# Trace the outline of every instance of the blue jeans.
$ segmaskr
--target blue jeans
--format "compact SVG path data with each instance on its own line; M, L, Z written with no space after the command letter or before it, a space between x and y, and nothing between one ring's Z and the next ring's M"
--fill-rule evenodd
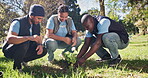
M71 51L72 46L65 43L66 42L56 40L49 38L47 39L46 40L44 44L47 50L48 56L48 61L52 61L54 58L54 53L56 50L57 49L66 49L61 53L69 52L73 53L72 49ZM81 44L81 39L79 38L78 37L76 45L73 47L76 47L76 50Z
M118 49L123 49L127 47L129 43L126 43L126 44L122 41L124 40L121 40L118 34L111 32L113 33L107 33L102 36L102 38L103 46L102 44L96 53L98 56L103 57L106 53L107 55L107 52L104 48L104 47L109 49L110 54L112 59L116 59L117 58L119 54Z

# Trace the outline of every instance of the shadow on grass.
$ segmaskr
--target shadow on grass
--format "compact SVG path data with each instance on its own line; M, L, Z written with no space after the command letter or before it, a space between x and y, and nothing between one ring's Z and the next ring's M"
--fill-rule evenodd
M70 64L69 65L68 61L62 59L60 60L53 60L55 61L51 64L53 64L65 69L68 69L68 67Z
M0 70L4 70L8 67L4 64L9 62L13 60L3 57L0 57ZM2 63L2 64L1 65L1 63Z
M68 65L63 63L64 62L59 61L59 64L58 62L57 64L58 61L57 61L52 64L54 65L39 65L29 66L23 69L24 72L28 73L36 78L45 78L50 75L52 78L63 77L65 75L67 75L72 76L72 72L74 71L68 69L66 66ZM59 67L61 66L65 66L63 68ZM56 67L55 65L60 65Z
M68 68L68 64L63 60L56 60L51 64L53 65L36 65L27 67L23 69L26 73L28 73L36 78L38 78L50 76L54 78L61 77L66 76L64 75L72 76L73 72L77 69L73 69L73 70L70 68ZM113 67L113 68L126 71L130 71L128 70L134 71L148 73L148 67L147 69L148 61L148 60L123 60L117 67ZM99 68L106 67L108 66L107 62L102 63L98 62L93 59L90 59L86 61L82 67L84 69L84 73L86 68L88 71L88 67L90 69L95 69Z
M141 72L143 72L148 73L148 60L123 60L121 63L122 67L124 65L125 66L126 64L126 69L135 70Z
M142 47L145 46L145 47L148 46L148 43L143 43L139 44L130 44L130 46Z
M122 60L122 62L116 67L115 68L119 69L123 69L123 67L126 72L126 70L129 71L130 70L140 72L148 73L148 60ZM85 67L87 67L91 69L93 69L105 67L109 67L107 62L101 62L103 63L95 61L94 59L89 59L91 60L87 60L84 65L83 67L87 68Z
M0 71L3 70L5 70L7 68L3 66L0 66Z
M28 73L36 78L46 78L48 74L49 75L50 75L54 78L56 78L57 74L58 76L58 77L63 74L60 74L65 72L65 71L58 68L55 68L47 66L34 65L34 66L27 67L22 70L27 73Z
M9 59L5 57L0 57L0 62L9 62L14 60L10 59Z

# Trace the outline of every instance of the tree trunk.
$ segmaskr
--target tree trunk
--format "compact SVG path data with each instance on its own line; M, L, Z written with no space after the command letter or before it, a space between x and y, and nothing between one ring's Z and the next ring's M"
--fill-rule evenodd
M101 16L105 16L105 11L104 0L99 0L100 6L100 14Z

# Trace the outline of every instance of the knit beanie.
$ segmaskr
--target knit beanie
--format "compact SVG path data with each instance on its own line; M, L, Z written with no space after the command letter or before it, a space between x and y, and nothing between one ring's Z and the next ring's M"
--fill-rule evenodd
M45 12L43 6L42 6L38 4L35 4L30 7L29 15L36 16L43 16L44 17L45 16Z

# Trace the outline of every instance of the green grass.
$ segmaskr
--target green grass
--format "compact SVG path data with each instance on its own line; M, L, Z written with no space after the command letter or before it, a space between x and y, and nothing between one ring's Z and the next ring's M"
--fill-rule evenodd
M75 69L71 66L68 67L68 66L62 58L62 57L59 56L62 50L58 49L55 53L55 59L53 63L52 64L48 63L47 58L47 54L45 57L29 62L29 66L28 67L24 67L23 71L25 72L21 73L18 73L18 71L12 69L13 64L13 60L5 58L3 54L0 49L0 71L3 71L4 73L3 78L148 78L148 35L144 35L146 36L132 36L131 40L130 38L130 43L128 47L126 49L120 50L119 51L123 60L120 64L115 67L109 67L108 68L107 63L100 63L95 61L100 58L95 54L88 59L84 64L83 67L79 67L78 69ZM79 52L75 52L76 54Z

